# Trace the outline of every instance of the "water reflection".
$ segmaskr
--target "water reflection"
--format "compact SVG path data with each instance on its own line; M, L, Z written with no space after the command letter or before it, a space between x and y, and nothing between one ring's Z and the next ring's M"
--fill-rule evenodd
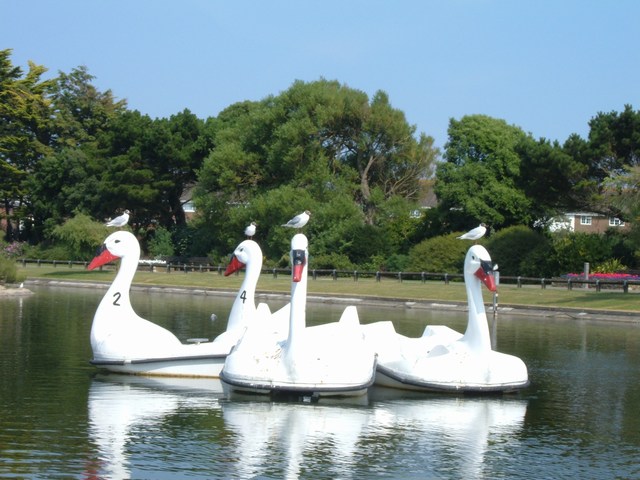
M132 478L143 471L153 471L161 461L167 467L163 454L187 450L189 458L205 458L212 448L210 436L205 442L197 439L203 435L191 429L191 437L176 450L175 439L166 433L166 424L179 417L181 424L190 423L189 417L205 411L221 418L218 434L214 436L217 460L213 474L216 478L351 478L377 473L386 477L452 472L461 478L481 478L488 447L512 439L523 425L528 402L514 398L493 397L489 398L435 396L381 388L371 389L368 395L358 398L322 399L317 403L305 401L273 401L265 396L241 396L224 392L219 381L214 379L167 379L107 375L96 377L91 384L88 398L89 434L99 453L94 474L107 478Z
M145 434L157 429L167 416L180 410L187 410L197 408L219 408L216 398L222 394L222 387L219 379L170 379L120 375L97 375L92 382L88 396L89 434L99 453L95 467L100 477L119 479L132 478L129 445L142 441Z
M276 458L282 478L295 479L318 462L324 463L324 469L333 471L336 478L345 475L345 469L353 463L360 439L366 434L366 429L373 419L366 397L336 399L322 398L319 403L266 401L257 396L245 397L248 401L241 401L234 393L233 401L223 404L223 415L225 427L235 433L238 458L238 474L242 479L268 474L273 467L272 460ZM360 409L352 408L358 405L365 408Z
M490 443L495 445L516 439L518 431L522 429L527 408L527 401L508 397L456 397L446 396L426 398L415 397L411 398L405 393L390 389L375 388L370 395L379 401L378 406L375 410L375 424L378 434L387 435L399 431L404 431L405 441L410 440L430 463L443 471L456 472L456 478L483 478L482 470L485 465L485 457Z

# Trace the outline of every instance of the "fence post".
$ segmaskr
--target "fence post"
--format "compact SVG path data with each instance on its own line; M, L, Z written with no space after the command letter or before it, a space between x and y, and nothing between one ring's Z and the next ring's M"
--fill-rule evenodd
M590 288L589 287L588 281L589 279L589 274L590 266L589 262L584 262L584 276L585 282L583 286L586 289Z
M380 271L377 271L376 274L375 279L376 277L376 282L380 282L381 280L381 276Z
M337 273L336 269L333 269L332 274L333 280L336 281L337 279Z
M426 282L426 277L425 272L421 272L421 280L423 284Z
M358 271L356 270L354 270L354 282L357 282L358 280Z
M596 292L600 292L601 291L600 280L598 279L596 279L595 284L596 288Z
M572 290L573 286L573 283L571 279L569 279L568 278L567 283L568 290Z
M275 280L277 277L277 271L275 267L274 267L272 271L273 277Z
M542 278L541 281L541 288L544 289L546 288L546 282L545 284L546 279L544 278Z
M445 285L448 285L449 283L448 273L445 273L444 275L444 279Z
M316 269L313 269L312 272L312 279L315 280L317 279L317 274Z
M628 293L629 289L628 282L629 281L625 280L623 282L623 291L624 293Z
M398 272L398 278L401 283L402 283L403 279L402 274L402 272Z
M522 276L518 276L517 279L517 288L522 288L521 277Z

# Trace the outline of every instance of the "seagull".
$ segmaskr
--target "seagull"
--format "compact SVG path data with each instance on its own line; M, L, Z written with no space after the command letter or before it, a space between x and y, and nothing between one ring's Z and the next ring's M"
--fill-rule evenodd
M105 224L106 226L111 227L122 227L126 225L128 223L129 219L129 214L130 214L129 210L125 210L123 214L115 218L114 218Z
M479 226L462 235L457 237L457 239L477 240L484 236L487 230L486 225L482 222Z
M256 224L255 222L251 222L250 225L247 226L244 231L244 234L250 239L255 235L256 229Z
M290 220L285 224L281 224L285 227L296 228L301 228L305 226L309 220L310 216L310 211L306 210L302 213L297 215Z

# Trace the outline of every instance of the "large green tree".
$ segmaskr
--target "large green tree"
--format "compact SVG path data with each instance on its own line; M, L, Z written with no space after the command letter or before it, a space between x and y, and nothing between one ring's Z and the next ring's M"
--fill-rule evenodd
M521 139L515 150L520 159L520 172L516 184L530 201L530 217L538 221L545 221L565 212L583 208L588 203L593 191L594 183L587 178L588 165L583 157L575 157L557 142L551 142L545 139L534 140L530 135Z
M7 222L6 239L11 240L17 236L16 226L24 216L24 205L28 195L25 185L25 180L29 173L33 172L41 159L52 152L52 133L51 124L53 114L50 101L47 95L54 82L41 79L47 68L29 62L29 70L25 75L20 67L13 66L10 59L11 49L0 50L0 172L2 176L0 187L0 198Z
M540 224L563 212L578 208L583 208L592 201L596 183L589 176L589 145L577 136L570 137L564 145L541 138L537 140L517 127L502 120L482 115L470 115L458 120L451 120L448 132L449 137L444 156L445 162L438 165L435 187L439 202L438 210L431 215L437 233L464 230L483 222L495 229L516 225L529 225Z
M619 216L631 222L630 211L619 201L611 201L611 186L624 184L631 178L628 174L640 165L640 111L634 111L631 105L625 105L624 110L620 112L599 113L589 121L590 130L587 141L582 144L577 150L576 158L580 158L589 165L588 177L592 184L591 195L585 203L588 210L612 216ZM622 191L626 194L633 190L627 188Z
M605 200L607 204L611 206L614 211L620 212L620 216L625 221L630 223L630 231L629 240L635 253L635 262L640 265L640 165L635 165L625 169L617 175L609 177L605 186Z
M356 244L365 244L364 238L353 238L354 226L369 225L380 237L398 209L398 198L405 201L407 217L419 195L420 179L430 175L433 163L438 153L431 137L415 135L415 127L408 124L403 114L391 106L385 92L377 92L370 102L367 94L333 81L320 80L308 83L298 81L278 96L270 96L259 102L244 102L230 106L217 117L215 128L215 149L207 158L199 174L198 205L203 214L203 222L224 239L237 238L234 232L241 232L246 221L257 220L261 237L270 256L277 258L287 247L278 225L303 209L312 210L312 220L307 230L315 236L315 251L350 256ZM260 209L260 204L271 202L271 198L280 198L276 218ZM213 241L211 247L223 250L230 247Z
M182 194L193 185L196 179L196 172L201 166L210 146L204 135L204 122L187 110L166 119L153 119L136 111L125 112L114 119L109 129L102 137L100 145L104 168L99 177L99 189L101 193L102 203L95 215L111 216L115 210L129 209L132 213L132 224L138 228L156 222L168 229L177 226L184 226L186 222L182 205Z
M101 92L92 83L94 78L85 67L79 67L68 74L61 72L52 85L48 96L52 107L50 129L52 137L52 150L47 156L43 157L27 180L29 192L29 203L31 239L38 240L48 236L56 226L61 224L76 211L83 211L90 215L99 211L103 201L99 186L101 173L108 162L99 152L98 138L108 132L114 119L126 112L126 100L116 101L111 91Z
M483 115L470 115L458 120L451 119L448 131L449 140L445 147L444 162L438 165L436 173L435 191L439 201L440 218L444 225L444 230L452 231L463 230L473 227L482 222L498 228L514 224L530 224L534 219L531 212L533 199L528 197L518 184L521 174L521 159L516 150L517 146L526 139L526 134L518 127L508 124L503 120L493 118Z
M607 177L625 172L625 168L634 167L640 165L640 111L634 111L632 105L625 105L624 110L620 112L599 113L589 121L590 130L588 139L591 158L590 174L600 181L604 181Z

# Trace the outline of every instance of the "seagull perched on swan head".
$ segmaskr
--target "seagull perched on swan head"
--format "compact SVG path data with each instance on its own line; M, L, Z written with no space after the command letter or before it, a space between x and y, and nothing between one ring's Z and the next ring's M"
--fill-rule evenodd
M480 239L482 237L486 234L487 229L485 224L481 223L479 226L462 235L457 237L457 239L476 240Z
M310 211L306 210L302 213L297 215L290 220L285 224L281 225L284 227L295 228L301 228L305 226L309 220L310 216Z
M106 226L111 227L120 227L124 226L128 223L130 211L129 210L125 210L123 214L119 216L114 218L105 224Z

